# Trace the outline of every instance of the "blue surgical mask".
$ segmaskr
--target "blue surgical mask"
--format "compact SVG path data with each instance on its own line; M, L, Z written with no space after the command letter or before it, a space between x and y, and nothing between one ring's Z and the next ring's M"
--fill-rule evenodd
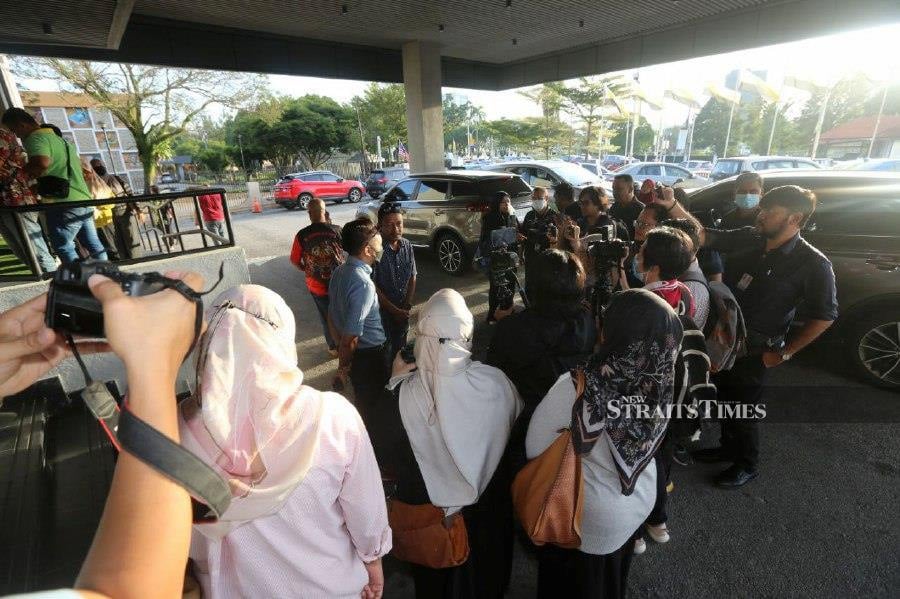
M642 282L645 282L646 272L639 272L636 256L633 256L631 266L632 273L636 278Z
M760 194L736 194L734 201L737 207L744 209L752 209L758 207L760 200Z

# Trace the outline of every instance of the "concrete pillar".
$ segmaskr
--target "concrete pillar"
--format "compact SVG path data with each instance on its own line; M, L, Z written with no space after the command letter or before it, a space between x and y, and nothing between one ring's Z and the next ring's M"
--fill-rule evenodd
M11 107L22 107L22 102L9 68L6 55L0 54L0 113Z
M410 156L410 169L412 173L444 170L441 80L441 58L439 48L436 44L425 43L416 41L402 44L403 73L407 108L408 132L408 149Z

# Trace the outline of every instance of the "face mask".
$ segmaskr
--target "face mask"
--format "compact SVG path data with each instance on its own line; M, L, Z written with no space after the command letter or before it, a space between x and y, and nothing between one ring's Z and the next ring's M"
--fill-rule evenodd
M739 208L746 209L752 209L758 206L760 199L760 194L736 194L734 199L735 203Z
M545 201L541 199L542 200L533 200L532 203L533 209L538 212L539 212L543 211L546 206L546 202Z

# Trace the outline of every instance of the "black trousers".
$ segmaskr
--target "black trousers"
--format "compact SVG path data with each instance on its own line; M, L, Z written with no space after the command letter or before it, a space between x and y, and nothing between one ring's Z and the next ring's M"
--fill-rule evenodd
M398 322L389 314L385 311L380 311L383 329L387 338L385 351L387 354L390 363L407 342L407 338L409 327L409 321Z
M537 595L538 599L613 599L624 598L627 593L627 578L634 550L634 536L632 536L616 551L607 555L594 555L582 552L576 549L564 549L551 545L542 546L538 550L538 568Z
M376 408L378 402L382 395L389 376L389 367L386 349L386 344L372 348L358 349L354 352L353 360L350 371L350 377L354 392L355 400L355 405L364 422L368 422L368 417Z
M719 403L750 404L757 404L763 392L767 371L760 355L752 355L738 359L730 370L717 374L714 379L718 389ZM756 470L759 459L759 437L758 422L754 420L729 419L721 421L722 435L721 443L724 450L732 455L735 463L749 470Z
M658 526L667 522L667 513L666 509L668 496L667 487L670 480L670 476L673 460L674 443L667 432L662 443L654 457L657 472L656 485L656 499L652 510L646 519L646 523L653 526Z

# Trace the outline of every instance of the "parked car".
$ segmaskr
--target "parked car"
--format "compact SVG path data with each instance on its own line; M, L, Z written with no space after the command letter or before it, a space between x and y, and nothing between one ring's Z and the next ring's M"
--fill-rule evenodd
M366 215L376 221L379 206L385 201L400 202L404 218L404 235L413 245L430 249L436 253L441 269L452 275L462 274L470 265L481 234L481 218L491 198L499 191L506 191L512 199L512 204L520 221L531 208L530 200L531 188L517 175L499 172L466 170L449 170L441 172L419 174L403 179L385 193L380 200L367 203L360 207L357 216Z
M601 163L603 167L611 171L616 171L629 164L636 162L636 159L620 155L607 155L602 161Z
M842 340L847 359L863 379L878 385L900 389L900 174L888 173L823 170L819 172L783 171L764 175L765 190L789 184L811 189L817 196L818 208L801 234L831 260L836 277L840 316L828 335ZM704 223L713 224L732 207L734 179L731 178L688 194L688 208Z
M310 171L285 175L274 185L274 199L277 204L291 210L298 208L306 210L310 201L314 198L319 198L323 200L332 200L339 204L346 199L352 202L359 202L366 189L360 181L342 178L329 171Z
M893 159L874 159L859 163L849 168L849 170L858 171L889 172L900 172L900 158L895 158Z
M408 168L399 166L393 167L386 167L382 169L373 169L365 182L365 189L369 196L373 198L377 198L400 180L408 176L409 172Z
M632 176L636 184L640 185L642 181L648 178L665 185L676 185L687 189L699 187L711 183L709 179L697 177L690 171L680 166L661 162L640 162L625 167L607 176L607 181L612 181L616 175L627 174Z
M159 179L159 184L170 184L177 183L178 179L174 174L170 173L163 173Z
M524 161L503 163L490 168L490 170L517 174L532 187L540 186L548 188L552 199L554 186L564 181L569 183L574 188L576 200L582 188L592 185L603 185L611 194L611 186L598 176L579 165L559 160L542 160L540 161Z
M711 171L713 167L713 163L709 161L697 160L688 160L680 163L679 166L683 167L692 172L696 177L708 179Z
M820 165L810 158L803 158L780 156L748 156L744 157L725 158L717 160L710 174L710 179L716 181L748 171L758 172L772 170L795 169L822 169Z
M576 163L580 165L580 166L591 172L599 178L603 178L612 172L608 169L603 167L599 161L590 161L586 162L582 161Z

